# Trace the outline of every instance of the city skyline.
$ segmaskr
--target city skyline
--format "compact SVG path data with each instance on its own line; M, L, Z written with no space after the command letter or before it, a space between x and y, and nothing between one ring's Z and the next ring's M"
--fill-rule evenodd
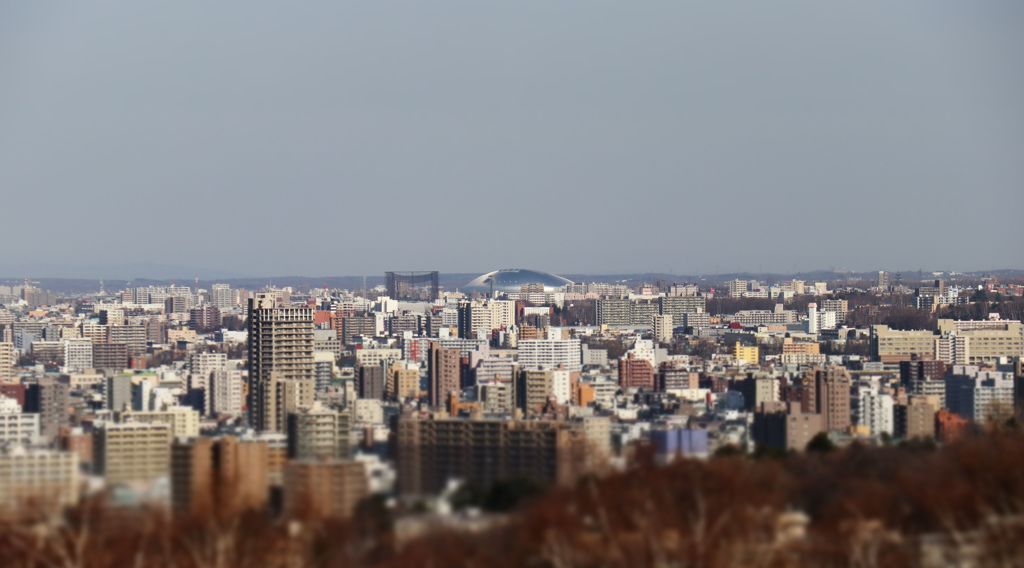
M1022 0L781 1L746 5L688 0L565 0L392 2L231 0L150 3L68 0L0 3L0 439L0 563L15 566L397 566L1024 566L1024 300L1020 221L1024 205L1024 6Z

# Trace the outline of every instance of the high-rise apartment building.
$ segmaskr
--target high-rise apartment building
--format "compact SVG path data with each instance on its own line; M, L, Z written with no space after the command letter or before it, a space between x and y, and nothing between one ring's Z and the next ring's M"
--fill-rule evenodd
M669 315L673 317L674 324L678 326L684 322L687 315L706 313L706 300L704 296L691 295L670 295L659 298L659 313L663 315Z
M784 364L820 364L825 361L825 357L820 352L820 347L819 343L810 341L795 341L791 338L787 337L783 340L781 359Z
M488 299L483 301L463 302L457 307L459 336L464 338L475 339L479 338L488 339L494 329L508 329L515 325L515 301L505 300Z
M445 405L448 395L452 392L459 392L461 383L461 355L459 349L444 347L436 343L432 343L430 349L428 363L430 406L435 409L441 408Z
M364 399L373 399L382 400L385 396L385 390L386 380L385 373L386 367L382 364L371 365L359 365L357 372L357 389L359 398Z
M243 408L243 393L245 386L240 370L220 370L211 372L209 383L205 395L209 397L209 407L211 414L226 416L240 416Z
M86 338L64 340L64 367L66 371L71 373L80 372L94 367L93 354L93 347L92 340Z
M830 431L843 432L847 431L852 424L851 413L851 380L845 369L841 367L830 366L823 369L819 368L809 370L803 378L802 405L802 412L809 414L821 414L824 419L825 428Z
M106 408L115 412L121 412L131 409L132 405L132 381L130 375L116 375L105 378L104 386L104 393Z
M40 417L40 433L42 443L48 443L55 439L61 428L69 425L69 386L51 378L45 378L27 386L24 411L32 413L38 413Z
M654 373L654 368L650 360L636 356L632 353L628 353L627 355L619 360L619 385L624 389L638 388L648 390L654 390L655 386Z
M0 396L0 448L8 446L31 446L39 443L40 433L40 415L32 413L23 413L21 406L15 399Z
M949 410L965 419L980 423L992 421L1001 421L1012 416L1014 411L1014 383L1012 373L982 370L977 366L955 365L946 380L946 405Z
M198 438L193 440L176 442L171 449L171 484L172 502L176 511L193 514L198 518L205 518L216 515L228 518L243 511L261 511L266 509L269 495L269 451L267 442L260 440L241 440L231 436L219 438Z
M841 324L845 323L848 312L848 300L842 299L826 299L822 301L821 308L823 312L831 312L835 313L835 324Z
M900 361L900 383L906 390L908 394L932 398L936 407L935 411L941 408L945 408L945 391L946 387L945 378L947 366L943 361L933 360L918 360Z
M673 316L670 314L657 314L653 316L653 334L656 341L664 343L668 343L672 340L674 327Z
M886 325L872 325L871 330L872 355L883 362L892 363L903 361L908 361L914 358L925 360L936 360L936 336L933 332L926 330L894 330Z
M987 320L962 320L942 319L938 320L938 331L940 336L945 337L954 336L961 340L959 360L946 360L950 364L975 364L996 363L1002 358L1024 357L1024 323L1014 320L1004 320L996 318Z
M225 353L209 352L194 352L189 355L188 363L190 374L208 379L214 371L227 370L227 356Z
M122 343L93 343L92 347L93 355L93 368L108 373L113 373L120 372L129 367L129 359L127 345Z
M110 325L108 329L109 333L109 342L125 344L128 352L129 356L136 356L144 354L147 348L148 334L147 324L144 322L138 322L121 325Z
M342 317L341 325L341 332L340 337L343 343L347 345L353 344L358 336L369 337L374 337L376 334L376 318L372 315L361 314Z
M820 321L818 316L817 303L812 302L807 305L807 318L806 322L807 328L807 333L811 335L816 335L819 330L819 325Z
M14 382L15 378L14 370L16 362L15 358L14 347L12 343L2 341L0 337L0 383L7 383Z
M281 397L290 392L297 395L304 387L286 387L287 383L293 382L303 384L308 383L311 397L315 384L313 313L310 307L284 305L276 294L262 293L249 300L248 315L249 401L250 423L259 430L283 431L285 415L280 414L281 406L290 404ZM290 403L302 403L304 399L300 396L292 396Z
M211 288L210 301L212 305L222 312L236 308L235 291L227 284L213 284Z
M520 340L517 347L518 355L518 363L522 369L551 369L560 368L571 371L579 371L582 367L582 355L580 339L533 339L533 340Z
M627 298L604 298L596 301L596 321L598 325L606 325L610 327L629 327L633 325L632 306L632 301Z
M220 329L222 322L222 318L220 309L212 305L208 304L200 307L192 308L189 312L189 327L194 330L200 333L204 333Z
M386 388L386 396L391 400L403 401L409 399L415 400L419 397L420 389L420 374L419 365L415 363L406 363L396 362L390 368Z
M517 407L521 409L526 416L533 416L542 413L549 400L553 397L554 389L554 371L546 370L528 369L521 372L517 382L516 395Z
M260 417L263 421L260 430L285 433L287 426L287 415L312 406L315 400L315 379L284 379L274 371L268 381L262 384Z
M733 356L737 363L747 365L759 365L759 347L756 345L744 345L738 341L734 343Z
M895 436L900 439L908 440L915 439L926 439L931 440L935 438L936 431L935 416L938 409L931 397L911 395L905 404L897 404L894 408L894 418Z
M0 454L0 510L13 510L23 506L30 506L36 511L42 510L55 512L66 506L74 505L78 502L80 489L79 462L77 454L69 452L19 449Z
M170 474L170 448L172 439L170 426L165 423L111 423L107 422L98 425L93 433L94 467L97 474L103 476L108 484L135 483L149 483Z
M779 381L777 378L765 376L748 376L747 378L733 382L729 385L730 390L735 390L741 393L744 398L744 408L749 411L754 411L762 408L767 404L773 403L779 401L780 390L779 385Z
M894 411L895 401L891 394L881 393L878 389L869 387L860 387L857 394L857 424L872 436L893 435L895 431L894 418Z
M888 291L891 285L891 281L890 274L885 271L878 271L877 280L876 286L883 291Z
M750 288L748 280L739 279L735 279L727 282L727 288L730 297L737 298L742 297Z
M758 447L782 450L803 451L814 436L826 431L825 417L821 414L801 412L798 408L791 408L789 412L782 410L775 410L755 413L752 428L752 436Z
M290 459L311 460L346 458L351 454L350 427L350 414L335 411L315 403L311 406L288 415L288 454Z
M590 444L586 429L577 423L537 420L523 421L509 420L441 418L423 419L411 416L401 416L398 421L395 451L398 471L398 490L404 494L421 494L436 493L445 487L449 479L458 478L485 488L500 480L526 479L541 483L568 484L587 471L590 463L586 458Z
M177 438L191 438L199 435L199 412L193 408L182 406L173 406L163 410L133 411L124 413L122 417L125 422L153 424L165 424L169 426L172 437Z

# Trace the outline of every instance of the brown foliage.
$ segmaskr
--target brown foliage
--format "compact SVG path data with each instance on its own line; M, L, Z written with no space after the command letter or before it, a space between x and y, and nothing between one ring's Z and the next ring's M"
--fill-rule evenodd
M555 490L509 517L509 521L481 534L439 532L398 547L391 538L388 514L378 503L362 508L352 523L325 521L302 524L251 514L229 519L173 519L158 511L113 509L92 501L67 513L62 523L45 525L38 519L11 521L0 527L0 545L6 566L303 566L383 565L388 566L635 566L672 564L685 566L914 565L921 562L922 541L935 541L944 558L955 558L973 541L985 560L1012 566L1024 559L1024 474L1024 435L1011 429L966 438L940 449L854 446L826 454L764 459L730 456L657 467L647 463L611 477L582 479L575 487Z

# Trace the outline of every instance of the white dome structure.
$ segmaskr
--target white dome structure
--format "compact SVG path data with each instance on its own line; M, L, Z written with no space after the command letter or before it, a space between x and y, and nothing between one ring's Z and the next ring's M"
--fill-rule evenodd
M527 284L543 284L545 292L563 291L565 286L574 283L570 280L557 275L541 271L518 269L501 269L484 274L472 280L463 287L463 291L468 292L519 292L522 285Z

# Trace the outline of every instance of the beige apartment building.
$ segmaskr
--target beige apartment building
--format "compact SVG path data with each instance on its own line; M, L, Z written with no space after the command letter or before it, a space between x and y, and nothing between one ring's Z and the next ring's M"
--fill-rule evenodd
M895 330L886 325L874 325L871 329L871 338L873 354L881 361L887 363L893 363L911 359L915 356L920 359L933 361L936 357L936 334L928 330Z
M79 461L76 453L45 450L18 450L0 455L0 509L9 511L29 505L36 509L51 510L56 511L61 507L77 503L80 492Z
M1001 358L1014 357L1024 357L1024 326L1020 321L995 319L969 321L945 319L939 319L938 324L939 333L944 342L948 360L938 357L948 364L964 364L969 365L995 363Z
M1019 321L994 318L987 320L961 320L939 319L937 334L927 330L893 330L884 325L872 325L872 346L874 354L883 362L895 362L909 360L915 356L923 360L941 360L948 364L978 364L995 363L1001 358L1024 357L1024 325Z
M14 382L15 378L14 368L16 363L13 343L0 342L0 383L7 383Z
M148 483L169 475L170 467L171 427L164 423L122 423L118 424L106 422L98 425L94 433L94 466L97 474L103 476L108 484L133 483Z
M418 365L399 362L391 366L386 385L386 394L389 399L402 401L408 399L418 399L420 392L420 373Z
M186 438L197 437L199 433L200 418L198 411L189 407L177 406L161 411L134 411L126 412L121 416L124 422L155 424L166 424L170 427L171 433L174 438L182 437Z

